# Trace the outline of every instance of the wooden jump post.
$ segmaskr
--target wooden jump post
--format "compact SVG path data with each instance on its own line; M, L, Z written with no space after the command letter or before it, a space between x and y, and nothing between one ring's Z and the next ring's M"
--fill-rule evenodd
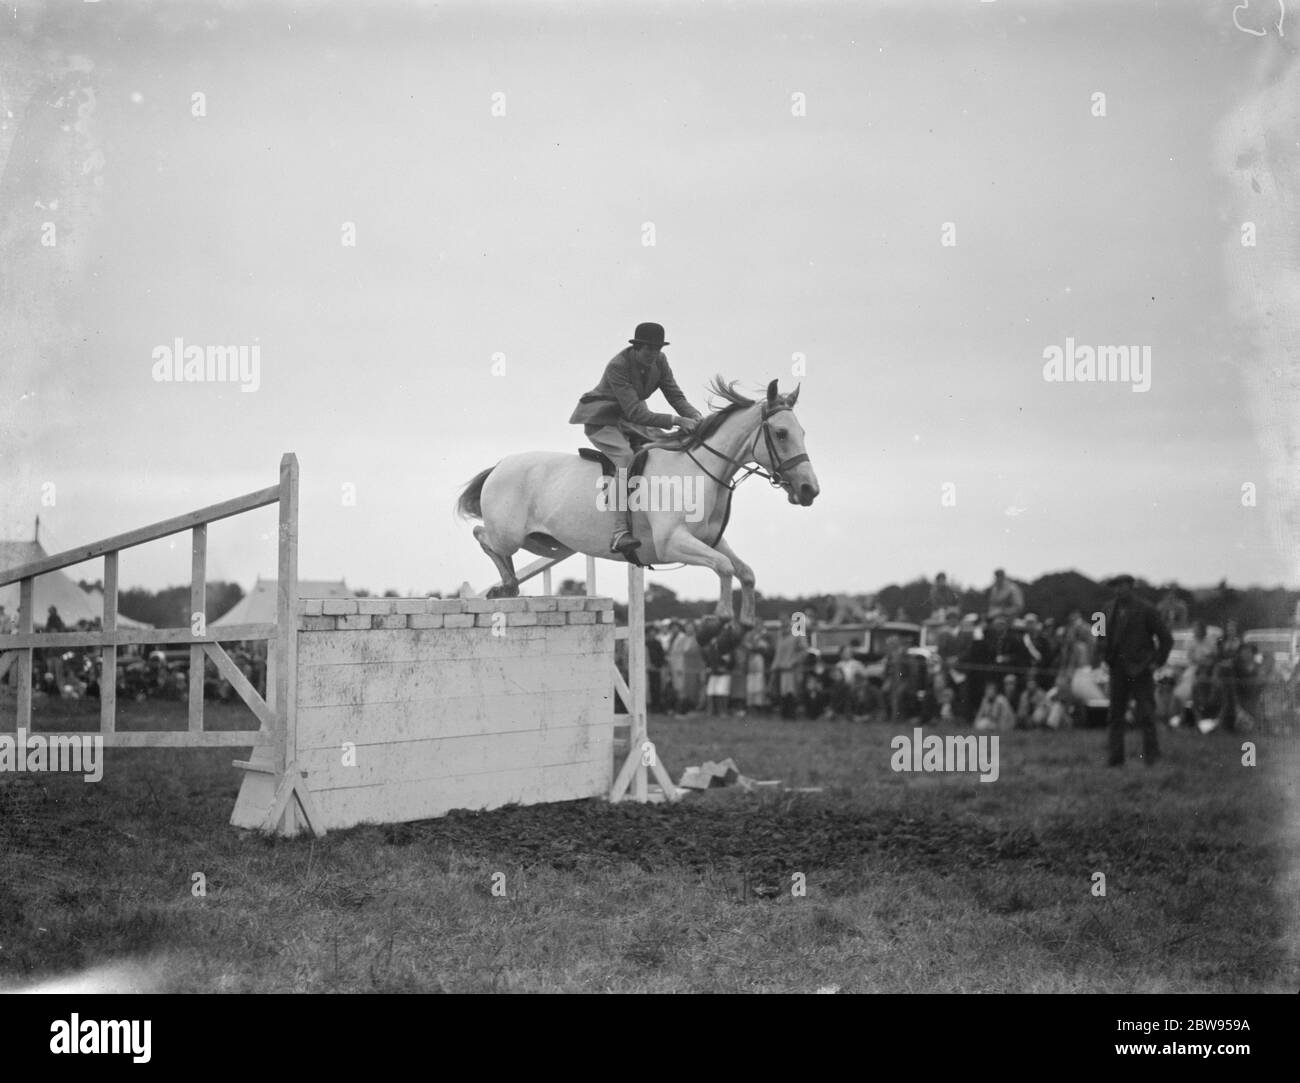
M614 804L629 795L639 803L648 801L648 775L653 774L666 800L675 801L681 796L661 762L656 748L648 737L644 567L628 564L628 617L626 626L616 629L615 638L626 638L628 681L624 682L616 667L614 672L615 686L627 708L630 724L628 754L609 792L609 800ZM588 557L588 579L594 577L594 558ZM594 589L590 581L587 589Z
M298 665L298 549L299 477L296 456L286 454L282 462L279 507L277 603L277 632L273 656L268 656L267 688L274 708L274 742L255 751L248 761L233 761L245 774L231 822L236 826L251 827L291 836L307 828L323 837L326 829L297 761L298 738L297 715Z

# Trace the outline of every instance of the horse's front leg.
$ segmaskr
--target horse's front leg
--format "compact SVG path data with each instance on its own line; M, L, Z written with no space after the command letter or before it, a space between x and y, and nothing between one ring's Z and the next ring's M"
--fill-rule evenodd
M755 584L755 576L752 568L738 557L730 545L721 538L716 545L716 550L729 559L741 586L741 603L740 624L745 627L753 627L756 621ZM728 612L730 609L730 600L728 596L727 601ZM730 587L729 581L725 588L729 593Z
M717 616L727 621L734 619L731 595L731 580L736 571L731 557L718 549L714 549L695 537L684 527L679 527L671 533L660 549L662 560L712 568L720 578L720 598L715 610Z

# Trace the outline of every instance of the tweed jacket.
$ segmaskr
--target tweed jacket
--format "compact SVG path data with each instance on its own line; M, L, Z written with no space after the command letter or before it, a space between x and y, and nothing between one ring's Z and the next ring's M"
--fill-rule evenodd
M644 401L657 391L661 391L678 415L698 419L702 416L687 400L674 378L665 355L661 352L647 365L643 366L635 359L630 345L609 361L599 383L590 391L582 395L569 423L600 426L617 425L624 420L640 427L673 428L673 414L651 412Z

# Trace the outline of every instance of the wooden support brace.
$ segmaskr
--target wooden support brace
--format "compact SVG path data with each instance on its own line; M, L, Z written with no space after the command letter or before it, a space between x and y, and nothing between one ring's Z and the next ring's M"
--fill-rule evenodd
M263 830L270 832L291 835L297 834L301 826L306 825L318 838L326 835L321 817L305 780L305 773L298 770L297 763L288 765L284 776L279 780L274 800L268 812Z
M221 645L204 643L202 647L203 652L213 661L221 675L229 682L236 692L258 719L264 728L271 730L275 728L275 718L271 709Z
M609 799L611 803L617 803L628 795L629 788L636 782L635 793L642 795L636 798L644 804L646 798L647 772L651 773L663 792L667 800L675 802L681 798L682 793L671 780L659 757L657 748L653 750L652 762L648 765L642 763L646 744L654 745L649 741L631 744L628 754L612 787Z

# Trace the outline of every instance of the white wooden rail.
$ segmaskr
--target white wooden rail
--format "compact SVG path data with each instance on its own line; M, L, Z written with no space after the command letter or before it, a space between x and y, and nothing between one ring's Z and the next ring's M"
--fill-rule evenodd
M0 639L0 674L17 662L17 727L31 731L33 651L70 647L101 647L101 695L100 728L95 731L78 731L69 735L102 737L105 747L179 747L284 746L279 733L292 727L292 694L271 687L271 671L279 681L292 673L295 635L298 462L290 452L280 460L280 484L0 572L0 585L20 583L20 619L17 633ZM280 593L276 622L208 628L205 601L206 579L206 525L278 502L280 511L279 534ZM192 533L191 626L182 628L126 629L117 627L119 552L188 530ZM116 682L118 647L133 644L184 644L190 648L189 693L186 731L121 732L117 731ZM104 558L104 611L101 631L50 633L34 631L34 585L37 577L100 557ZM258 730L206 731L203 725L203 670L209 658L259 720ZM225 642L261 640L268 641L268 703L251 685L217 639Z

